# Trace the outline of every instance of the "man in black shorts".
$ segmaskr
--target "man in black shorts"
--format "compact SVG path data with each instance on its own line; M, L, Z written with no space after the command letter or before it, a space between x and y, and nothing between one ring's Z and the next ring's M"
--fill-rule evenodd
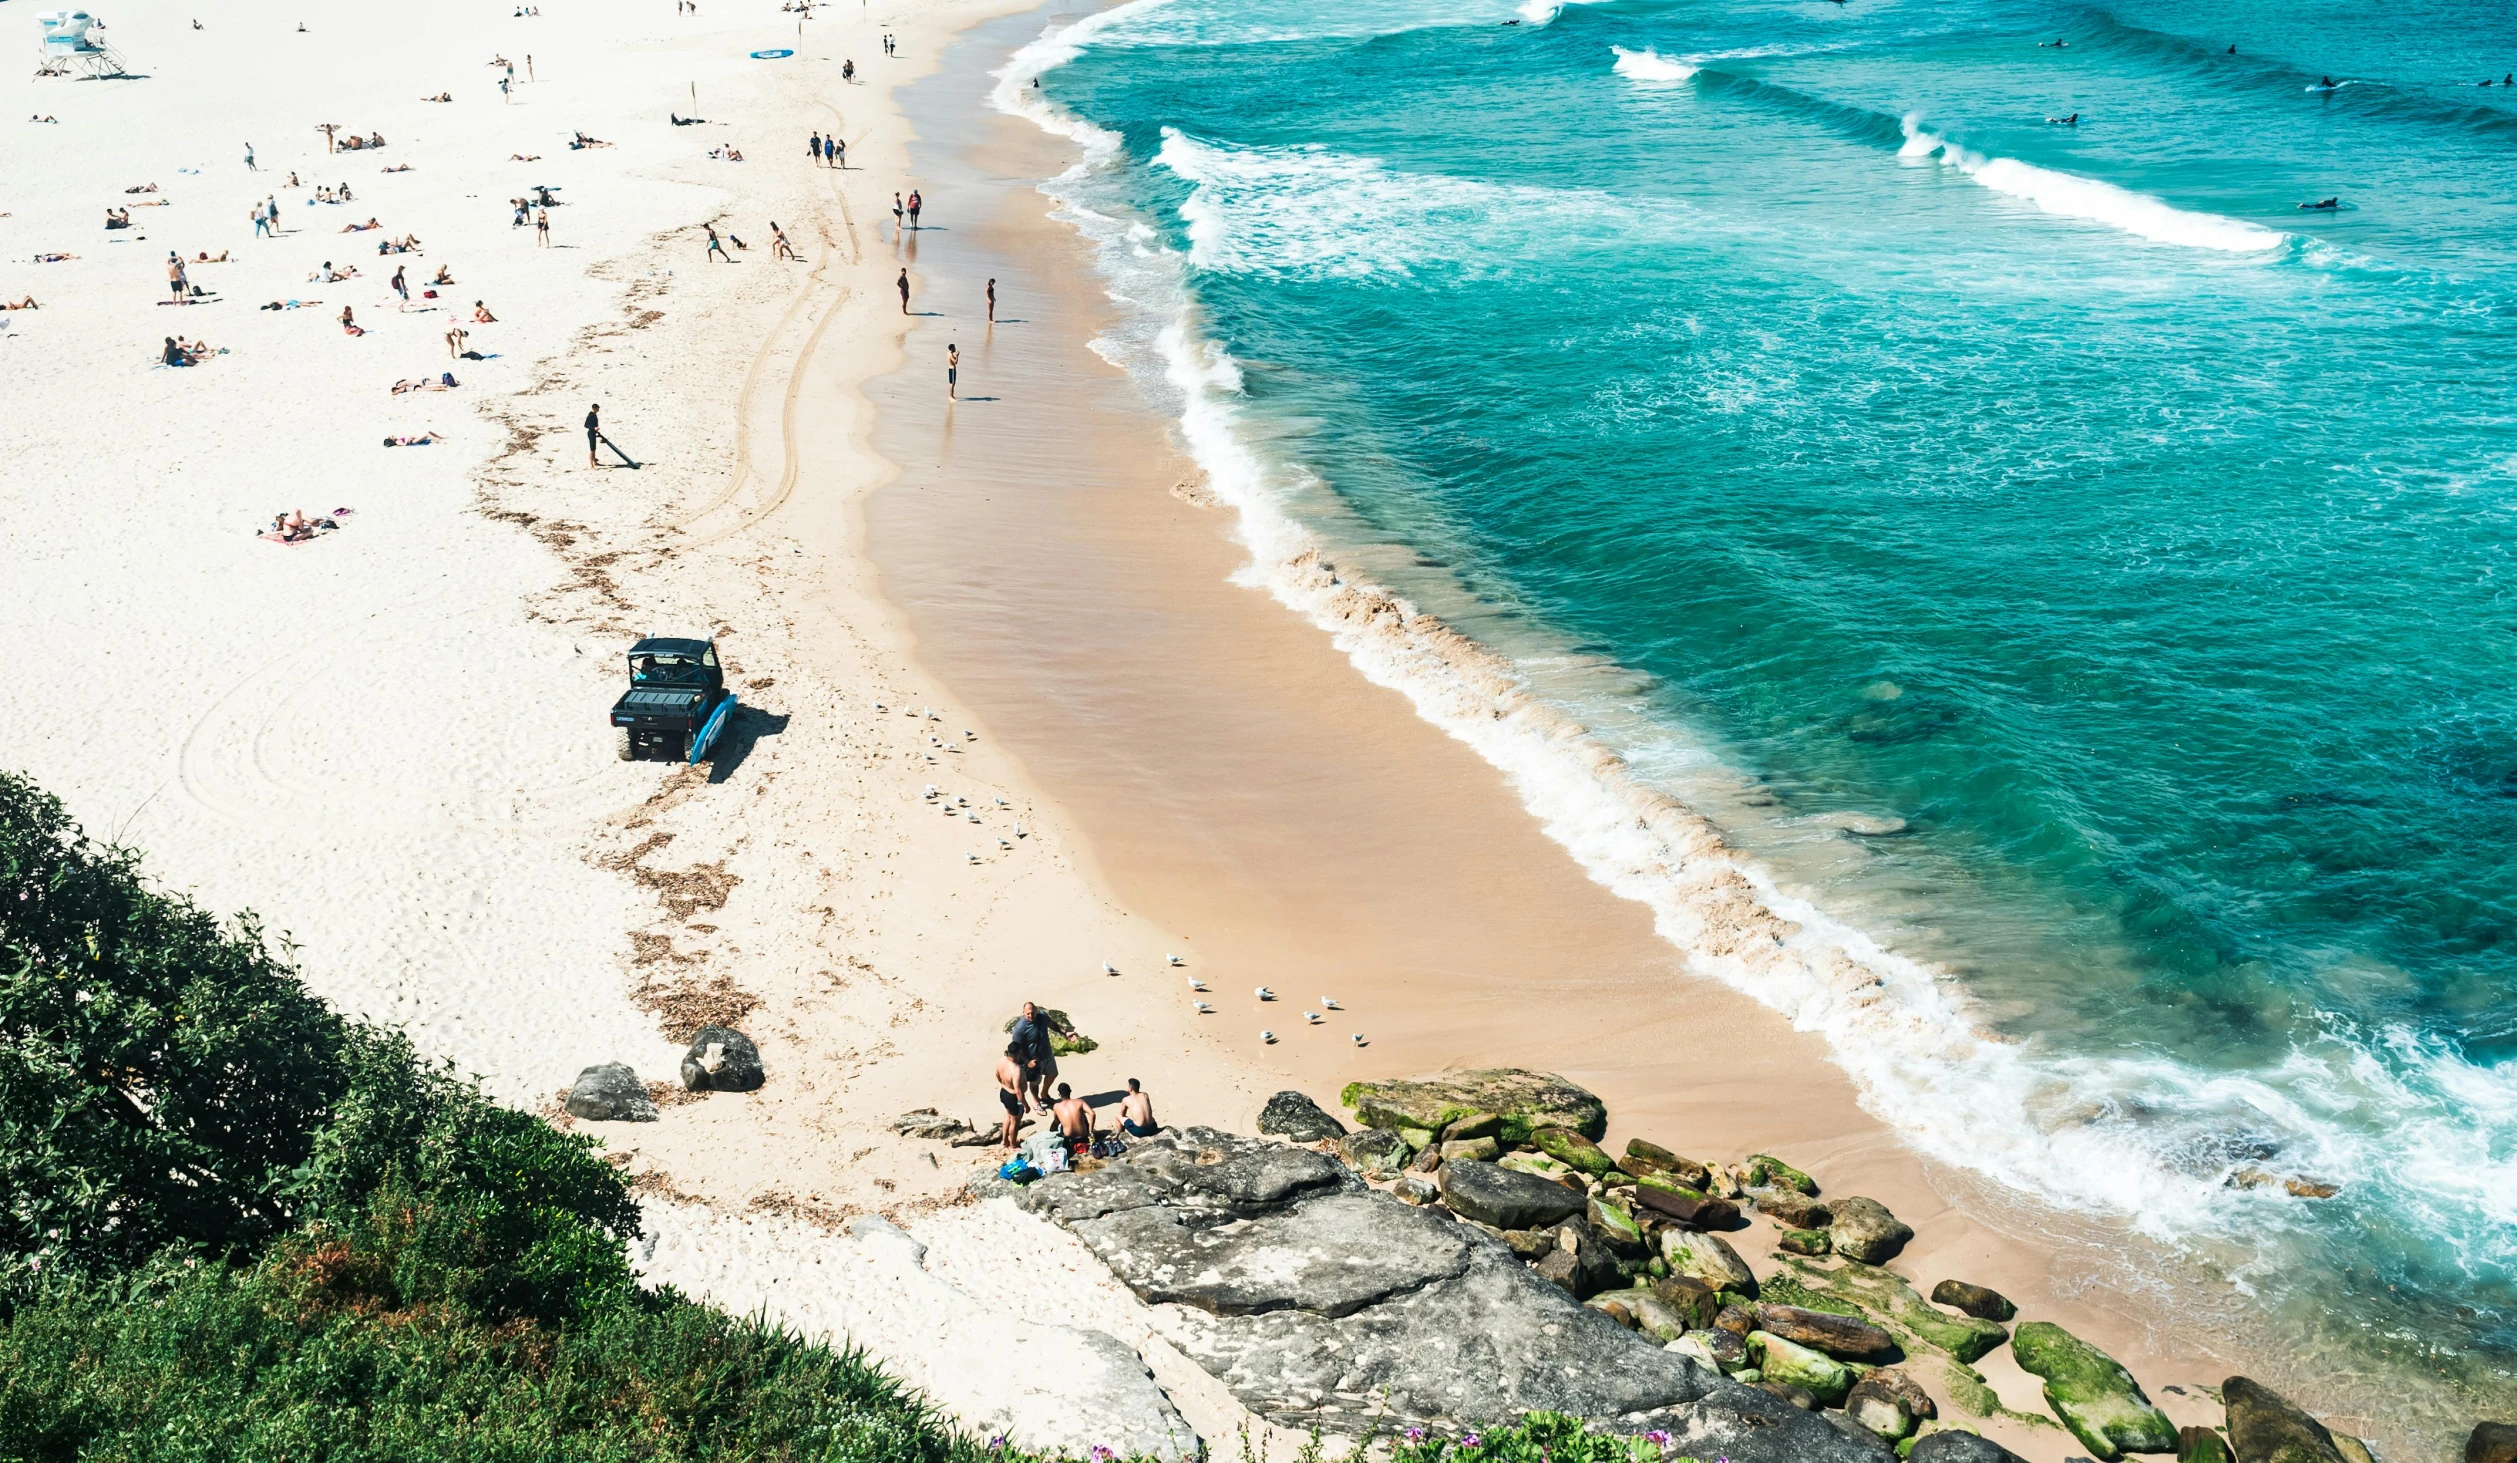
M1045 1113L1052 1108L1050 1088L1058 1073L1049 1025L1033 1002L1025 1001L1011 1033L1013 1045L1024 1068L1022 1095L1035 1102L1038 1110Z
M1017 1146L1019 1127L1024 1105L1022 1095L1025 1076L1020 1047L1018 1043L1009 1045L997 1064L996 1076L1003 1115L1001 1122L1000 1139L1002 1146L1010 1152Z

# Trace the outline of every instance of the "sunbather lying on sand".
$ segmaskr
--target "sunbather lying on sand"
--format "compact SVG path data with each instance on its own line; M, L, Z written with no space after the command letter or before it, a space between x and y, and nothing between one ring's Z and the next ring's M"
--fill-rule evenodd
M421 98L424 102L445 103L451 103L450 93L442 92L434 96Z
M55 251L49 251L33 255L33 261L38 263L61 262L75 260L78 256L72 254Z
M324 301L291 299L284 302L275 300L257 308L268 311L278 311L320 306Z
M148 184L125 188L126 194L151 194L159 192L159 186L152 182Z
M381 172L389 174L407 172L413 170L412 165L405 163L382 168Z
M307 518L301 510L291 510L275 516L271 529L265 536L283 542L301 542L315 537L318 533L336 531L340 526L334 518L328 517Z
M39 308L38 304L31 294L15 302L0 301L0 310L29 310Z
M383 445L389 448L423 445L430 445L444 439L442 435L432 431L416 436L388 436L383 439Z
M519 153L513 153L510 160L527 162L540 160L539 155L527 155Z
M205 251L197 253L195 262L231 262L230 251L223 250L220 255L214 257L209 255Z
M343 228L341 232L356 232L376 230L381 228L380 222L371 215L371 219L362 224L354 223Z
M392 393L397 395L421 391L442 391L458 386L459 382L447 371L434 381L424 378L415 381L406 379L397 381L392 388Z
M576 133L574 138L569 146L573 149L608 147L613 145L609 142L593 138L581 131Z

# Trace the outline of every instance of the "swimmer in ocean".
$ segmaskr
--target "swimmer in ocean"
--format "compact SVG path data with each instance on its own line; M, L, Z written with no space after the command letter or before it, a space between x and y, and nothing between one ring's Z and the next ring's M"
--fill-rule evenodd
M2330 197L2326 199L2311 203L2302 203L2296 206L2302 210L2325 211L2339 210L2338 197Z
M2076 127L2079 119L2079 114L2075 112L2067 117L2048 116L2045 120L2047 124Z

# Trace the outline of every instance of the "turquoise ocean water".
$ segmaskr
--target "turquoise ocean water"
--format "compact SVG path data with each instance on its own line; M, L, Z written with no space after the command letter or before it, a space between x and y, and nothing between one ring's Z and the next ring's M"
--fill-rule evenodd
M1687 933L1706 864L1632 846L1637 792L1666 792L1718 827L1755 900L1791 920L1789 950L1717 972L1826 1034L1873 1106L1929 1155L2195 1251L2334 1360L2498 1394L2517 1337L2517 619L2509 559L2517 491L2517 88L2477 86L2517 65L2517 11L2467 0L2401 5L1628 0L1553 8L1542 0L1136 0L1019 52L997 100L1085 143L1087 162L1051 187L1093 239L1129 322L1104 343L1169 411L1244 519L1260 575L1313 543L1494 647L1564 726L1481 742L1574 855ZM1348 631L1359 661L1395 684L1445 668Z

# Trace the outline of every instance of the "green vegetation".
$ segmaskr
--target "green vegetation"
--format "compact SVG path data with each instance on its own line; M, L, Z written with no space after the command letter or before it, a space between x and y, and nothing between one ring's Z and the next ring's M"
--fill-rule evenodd
M639 1219L623 1181L590 1141L494 1104L447 1069L422 1063L401 1035L343 1020L309 993L247 918L232 932L185 900L148 889L132 854L87 843L57 802L21 778L0 773L0 1459L630 1460L829 1459L863 1463L973 1463L985 1453L864 1361L633 1283L623 1250Z
M1633 1437L1586 1430L1583 1420L1563 1414L1532 1412L1514 1426L1475 1430L1453 1439L1411 1428L1390 1448L1390 1463L1665 1463L1697 1463L1692 1457L1667 1455L1668 1435L1656 1432Z

